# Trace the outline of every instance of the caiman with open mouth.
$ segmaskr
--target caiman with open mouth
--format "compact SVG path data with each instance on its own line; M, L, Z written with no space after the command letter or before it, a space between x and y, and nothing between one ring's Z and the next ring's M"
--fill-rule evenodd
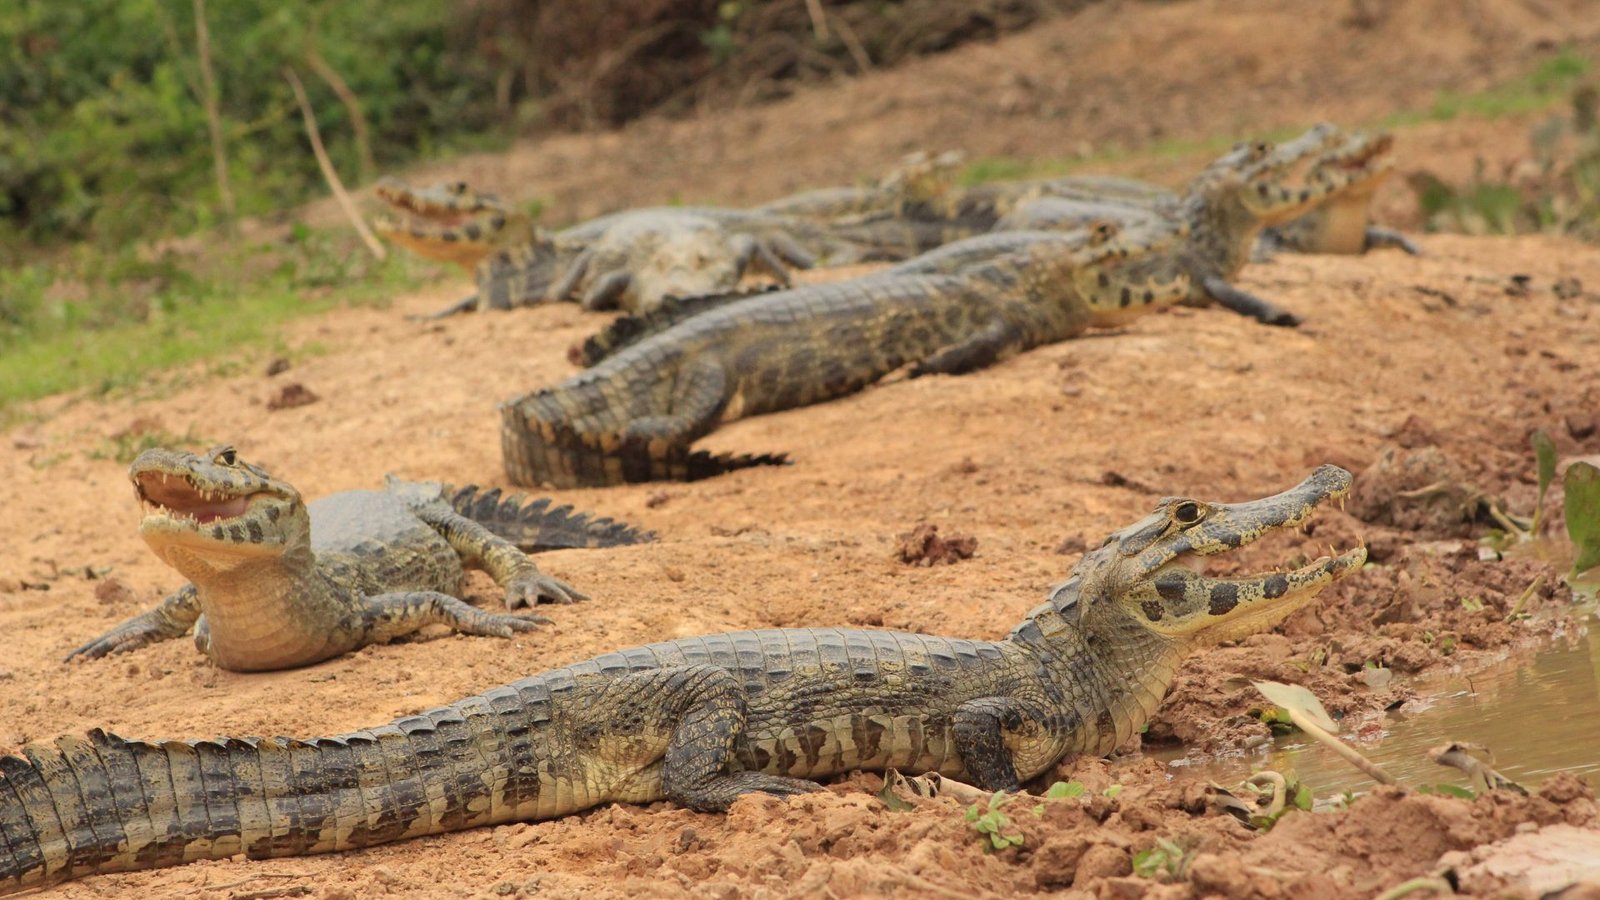
M0 893L93 874L146 869L241 855L256 859L348 850L469 828L559 817L601 804L670 801L700 811L720 811L751 791L785 796L820 789L813 781L858 769L936 772L991 790L1015 791L1069 754L1106 754L1134 735L1158 707L1181 661L1197 648L1269 629L1364 562L1363 548L1285 571L1233 578L1207 577L1189 564L1305 522L1317 507L1349 492L1350 474L1324 465L1296 487L1265 499L1231 504L1168 497L1142 520L1112 534L1001 641L864 629L795 628L713 634L622 650L543 673L440 708L342 736L307 740L257 737L145 742L101 732L24 745L20 755L0 757Z
M304 666L440 622L466 634L508 637L550 620L542 616L487 613L459 599L465 565L481 566L505 589L508 607L530 606L542 600L568 604L586 596L539 571L523 550L616 546L649 540L651 536L609 519L595 519L541 499L524 505L520 497L501 499L500 491L389 479L383 491L343 491L306 504L292 486L239 457L235 449L224 445L200 455L161 448L144 451L133 463L129 474L145 512L139 531L156 555L191 581L153 608L74 650L69 659L129 650L194 631L197 646L222 668L245 672Z

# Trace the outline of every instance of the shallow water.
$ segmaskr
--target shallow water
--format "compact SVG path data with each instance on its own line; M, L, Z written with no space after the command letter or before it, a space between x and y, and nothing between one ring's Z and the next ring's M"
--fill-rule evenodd
M1571 771L1600 787L1600 625L1590 613L1585 632L1530 654L1522 653L1486 669L1424 681L1418 685L1420 702L1414 701L1380 719L1382 733L1368 738L1353 738L1348 728L1340 735L1405 785L1468 784L1462 772L1431 762L1426 750L1453 741L1481 744L1494 752L1492 765L1504 775L1530 788L1557 772ZM1375 782L1323 746L1297 731L1277 737L1266 752L1193 763L1178 758L1170 761L1174 774L1196 775L1231 786L1261 768L1294 774L1320 798L1371 789Z

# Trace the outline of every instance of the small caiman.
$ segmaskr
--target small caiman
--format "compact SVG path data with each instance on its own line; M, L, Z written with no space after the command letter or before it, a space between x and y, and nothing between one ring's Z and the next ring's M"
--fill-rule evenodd
M156 555L191 581L153 608L74 650L67 659L131 650L194 631L197 646L224 670L257 671L308 665L439 622L467 634L507 637L551 620L537 615L491 614L459 600L465 565L481 566L505 589L508 607L530 606L542 599L567 604L587 597L539 571L523 550L617 546L649 540L651 536L609 519L594 519L543 499L524 504L519 496L501 499L500 491L389 479L382 491L345 491L305 504L294 487L239 457L235 449L224 445L200 454L158 448L145 451L131 464L130 477L145 512L139 532Z
M952 274L883 273L845 281L810 285L747 298L692 317L630 345L554 387L543 388L501 404L503 461L509 477L517 484L602 485L662 479L693 480L748 466L783 463L782 456L715 456L688 448L723 421L816 403L852 393L911 363L911 375L963 372L988 365L1009 354L1078 335L1089 328L1115 324L1189 294L1186 277L1134 279L1125 276L1130 263L1156 250L1159 240L1105 226L1060 235Z
M1197 648L1264 631L1361 566L1366 552L1359 548L1288 571L1226 578L1205 575L1188 565L1306 521L1318 506L1349 491L1350 473L1325 465L1296 487L1265 499L1231 504L1168 497L1141 520L1108 536L1003 640L977 640L868 629L798 628L734 632L673 640L601 655L373 728L334 737L141 741L98 731L24 745L19 755L0 757L0 893L96 874L147 869L239 855L259 859L341 851L470 828L564 816L602 804L668 801L701 811L722 811L744 793L791 795L821 789L813 781L858 769L940 773L991 791L1014 791L1070 754L1105 755L1137 733L1159 705L1181 662Z

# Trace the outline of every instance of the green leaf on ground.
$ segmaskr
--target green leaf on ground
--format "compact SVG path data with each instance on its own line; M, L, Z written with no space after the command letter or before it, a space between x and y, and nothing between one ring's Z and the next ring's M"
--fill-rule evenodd
M1586 462L1574 462L1567 469L1564 478L1564 512L1568 534L1576 547L1576 557L1571 571L1568 576L1569 581L1600 564L1600 469Z
M1532 533L1537 534L1544 502L1549 486L1554 482L1557 460L1557 452L1553 441L1544 430L1536 430L1531 437L1531 442L1537 458L1538 485L1537 498L1533 519Z

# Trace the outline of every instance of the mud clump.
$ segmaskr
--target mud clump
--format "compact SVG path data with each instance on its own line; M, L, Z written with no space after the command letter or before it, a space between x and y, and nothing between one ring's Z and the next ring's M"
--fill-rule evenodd
M294 382L283 385L267 402L267 410L276 411L303 406L317 402L322 398L298 382Z
M927 567L950 564L973 557L977 546L977 540L974 536L958 534L942 537L938 534L938 526L925 523L915 527L913 531L898 536L899 544L895 557L904 564Z
M1406 449L1390 447L1357 478L1348 503L1349 511L1367 523L1388 526L1428 538L1462 538L1471 536L1476 525L1488 518L1492 502L1482 491L1468 484L1462 469L1439 448L1431 445ZM1408 444L1427 432L1420 426L1407 430Z

